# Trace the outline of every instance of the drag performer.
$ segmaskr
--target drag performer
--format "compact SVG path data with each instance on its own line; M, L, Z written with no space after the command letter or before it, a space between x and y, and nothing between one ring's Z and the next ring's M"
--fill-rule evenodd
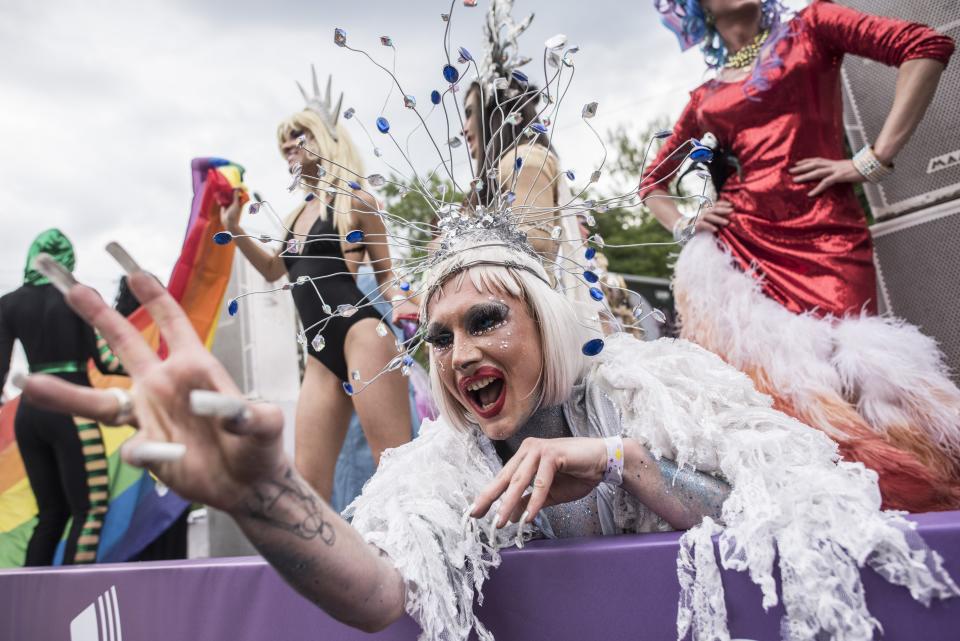
M303 327L308 357L297 408L295 453L297 468L322 497L330 501L336 464L353 411L357 413L376 465L383 450L411 440L407 381L397 372L387 373L363 395L352 399L344 396L341 387L356 372L378 371L396 354L392 335L373 306L359 306L353 315L336 317L324 325L322 320L329 310L363 299L348 263L362 264L366 252L383 291L388 293L394 280L385 229L380 217L360 214L377 210L375 199L327 189L338 181L331 177L345 167L360 175L361 163L349 135L338 122L342 99L331 105L330 82L322 98L314 69L312 98L300 87L308 106L278 126L278 143L294 177L294 183L306 192L305 202L293 211L284 226L290 231L277 251L267 251L255 237L247 237L239 224L240 210L239 195L222 214L223 226L232 233L241 252L269 282L286 275L291 283L301 284L291 290ZM361 230L367 241L363 243L347 243L344 238L350 230ZM416 313L416 306L406 301L395 305L394 314Z
M712 172L720 186L718 201L694 222L683 217L670 198L651 198L647 203L660 222L678 234L695 223L698 234L682 249L673 280L683 336L705 347L752 377L758 388L774 397L777 408L832 436L846 459L862 462L879 473L884 506L919 511L960 507L960 392L949 379L938 346L915 327L893 318L876 316L876 279L869 230L851 184L881 180L893 170L894 159L922 118L954 47L951 39L923 26L865 14L821 0L786 21L778 0L656 0L658 8L685 48L698 42L717 76L694 90L670 137L642 180L642 188L665 197L665 178L683 156L675 153L685 140L713 137L718 141ZM839 70L845 54L864 56L900 68L892 109L877 140L848 159L844 154Z
M518 222L535 249L559 267L550 271L551 278L557 279L582 310L584 318L597 313L598 307L582 289L574 285L566 269L576 265L584 267L591 263L571 252L580 238L580 229L576 216L562 216L561 203L571 200L567 183L576 174L562 169L548 126L557 114L557 96L549 96L554 106L544 109L541 104L541 93L519 69L532 60L519 52L519 39L532 24L533 14L516 23L506 3L492 3L483 28L489 46L484 59L484 69L510 69L518 74L506 74L498 84L489 74L472 82L465 93L463 133L473 166L474 186L469 199L471 205L488 208L498 199L507 195ZM558 56L552 62L559 64Z
M28 544L25 566L51 565L69 518L73 521L66 536L63 560L64 565L95 562L100 535L108 504L107 462L99 425L89 420L51 411L21 399L14 422L17 444L38 508L38 521ZM103 340L99 343L92 329L66 304L62 295L43 274L33 267L33 261L42 252L70 272L75 264L74 248L68 238L58 229L49 229L37 236L30 248L22 286L0 298L0 388L6 380L15 339L21 341L32 373L43 373L88 388L87 362L91 357L104 374L114 373L106 363L114 359Z

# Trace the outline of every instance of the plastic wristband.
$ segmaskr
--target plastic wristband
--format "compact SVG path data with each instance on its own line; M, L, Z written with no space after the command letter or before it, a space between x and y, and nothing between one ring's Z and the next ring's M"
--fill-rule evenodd
M623 479L624 455L623 442L621 436L605 437L604 440L607 452L607 460L602 482L617 486L621 486Z

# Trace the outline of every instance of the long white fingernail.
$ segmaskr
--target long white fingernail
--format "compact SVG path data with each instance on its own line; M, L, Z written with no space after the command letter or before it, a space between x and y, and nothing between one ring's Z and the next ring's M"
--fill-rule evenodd
M493 523L494 523L495 527L499 528L501 527L500 522L501 524L501 513L497 512L495 515Z
M48 254L44 253L40 253L35 258L33 262L33 267L47 278L61 293L66 294L77 282L72 273Z
M128 454L128 458L132 464L141 466L151 463L163 463L176 461L183 457L186 451L186 445L179 443L160 442L150 441L145 441L136 445Z
M467 515L471 515L476 509L476 503L474 502L469 505L465 513Z
M13 373L10 379L12 384L23 391L29 377L22 372L18 371Z
M518 522L518 527L522 528L524 523L526 522L529 516L529 511L525 510L522 514Z
M132 257L119 243L111 241L106 247L106 251L113 257L127 274L131 274L142 271L139 265Z
M222 418L239 422L246 421L250 415L250 411L244 400L207 390L192 390L190 394L190 407L192 412L198 416Z

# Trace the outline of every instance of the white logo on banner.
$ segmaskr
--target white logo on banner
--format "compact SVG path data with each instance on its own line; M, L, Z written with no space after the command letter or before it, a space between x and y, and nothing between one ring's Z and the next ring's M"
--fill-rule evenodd
M70 626L70 641L122 641L122 635L116 588L112 586L72 620Z

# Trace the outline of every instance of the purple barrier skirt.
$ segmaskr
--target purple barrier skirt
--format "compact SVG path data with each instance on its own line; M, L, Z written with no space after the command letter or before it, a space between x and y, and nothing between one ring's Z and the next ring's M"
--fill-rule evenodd
M0 571L0 638L121 641L202 640L206 641L317 640L358 641L410 641L420 632L413 621L405 618L379 634L369 635L340 624L294 593L261 558L252 557L170 562L140 563ZM554 641L675 639L678 586L675 567L678 535L672 533L530 543L525 550L504 550L502 566L494 572L485 592L485 604L476 611L500 641L548 639ZM888 584L870 570L863 571L869 608L882 624L886 641L954 641L960 637L960 599L934 603L929 609L912 600L904 589ZM743 573L723 572L731 634L735 639L778 640L781 608L764 613L760 605L760 592ZM924 539L942 554L949 572L960 579L960 512L914 515Z

